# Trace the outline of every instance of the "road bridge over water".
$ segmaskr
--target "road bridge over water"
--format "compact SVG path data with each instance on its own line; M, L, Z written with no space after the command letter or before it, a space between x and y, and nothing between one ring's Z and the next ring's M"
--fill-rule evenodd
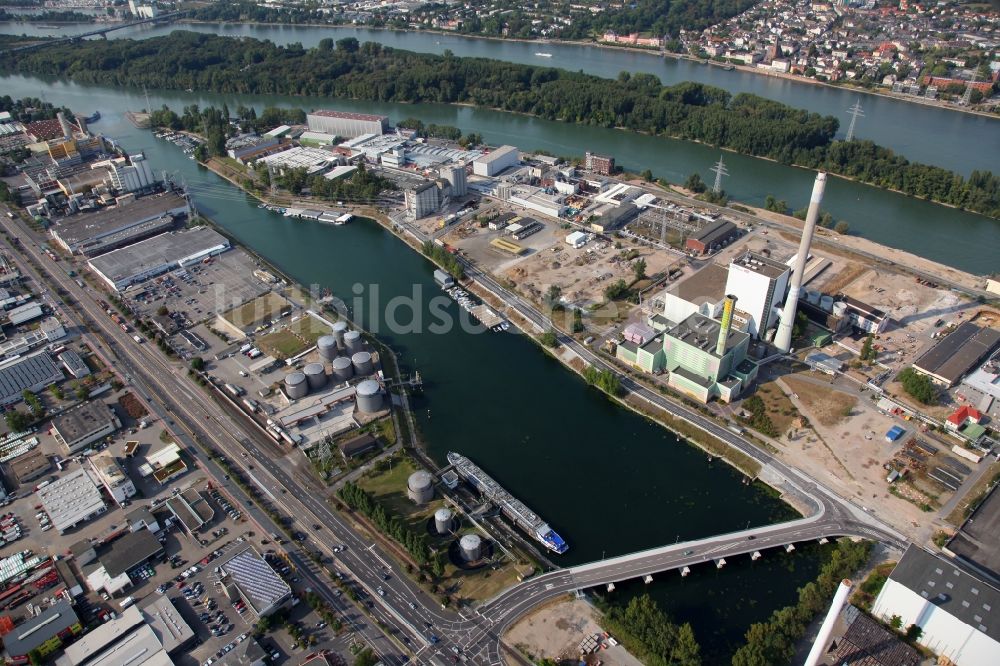
M74 42L93 37L106 37L107 33L145 24L170 23L186 14L186 10L167 13L152 17L119 23L107 24L93 30L59 39L49 40L9 49L12 52L24 52L67 43Z

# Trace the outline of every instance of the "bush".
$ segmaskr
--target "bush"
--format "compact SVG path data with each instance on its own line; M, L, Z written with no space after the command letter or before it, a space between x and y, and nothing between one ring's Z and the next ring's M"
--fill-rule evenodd
M937 390L930 378L917 372L911 367L903 370L897 375L897 379L902 385L906 392L921 403L927 405L935 405L938 401Z

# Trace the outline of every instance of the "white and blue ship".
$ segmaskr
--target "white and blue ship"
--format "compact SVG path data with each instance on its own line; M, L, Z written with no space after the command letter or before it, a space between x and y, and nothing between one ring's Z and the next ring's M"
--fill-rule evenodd
M501 512L550 551L561 554L568 550L568 545L562 537L537 515L519 500L515 498L480 468L465 457L450 451L447 455L448 461L459 475L487 499L497 505Z

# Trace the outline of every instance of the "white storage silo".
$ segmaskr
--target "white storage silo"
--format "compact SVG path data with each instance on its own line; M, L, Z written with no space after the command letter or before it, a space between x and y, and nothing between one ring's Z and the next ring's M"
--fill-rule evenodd
M308 363L303 369L303 373L306 377L308 386L310 391L318 390L324 387L327 380L325 370L323 363Z
M447 508L440 508L434 513L435 529L437 534L441 535L449 533L451 529L453 520L453 512Z
M369 379L359 383L356 388L356 400L358 408L361 412L370 414L375 413L381 410L383 401L380 387L377 381Z
M334 359L331 364L332 372L335 381L339 383L349 380L353 375L353 368L351 360L347 356L343 356Z
M355 374L359 376L365 376L370 375L373 371L372 354L365 351L354 353L351 358L351 362L353 366Z
M334 323L332 328L334 337L339 347L343 349L345 345L344 337L348 329L348 324L342 320Z
M296 371L286 375L284 382L285 384L285 391L290 399L299 399L304 397L308 394L309 388L305 374L302 372Z
M844 317L847 311L847 304L842 301L838 301L833 304L833 315L837 317Z
M432 475L428 472L424 470L418 470L410 475L407 482L408 496L411 500L418 504L426 504L434 497L433 479Z
M324 335L317 339L317 348L322 359L326 362L332 362L337 356L337 339L332 335Z
M467 534L461 538L460 543L461 552L463 560L467 562L472 562L480 559L482 542L481 537L475 534Z
M344 333L344 342L347 353L354 354L363 351L363 340L360 331L354 330Z

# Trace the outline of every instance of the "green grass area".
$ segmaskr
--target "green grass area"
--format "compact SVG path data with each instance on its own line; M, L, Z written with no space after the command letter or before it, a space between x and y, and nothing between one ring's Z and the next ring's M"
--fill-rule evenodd
M290 309L291 305L285 298L274 292L269 292L259 297L223 313L224 318L238 328L243 328L256 326L266 320L277 320L282 309Z
M416 505L407 495L407 478L419 468L408 458L393 456L375 467L376 472L365 476L358 481L358 485L373 495L376 500L383 504L395 514L399 515L408 527L417 532L423 532L427 522L436 510L444 505L443 500L436 499L425 505ZM391 466L387 463L391 460Z
M454 590L453 594L458 598L472 602L481 602L489 599L518 582L518 574L517 567L509 562L505 561L497 570L487 568L470 571L460 570L450 563L446 565L444 576L439 584L440 588L444 590ZM521 567L527 569L531 567Z
M318 319L308 315L303 315L300 319L279 330L258 339L258 346L263 350L272 355L283 359L291 357L316 344L317 339L323 335L330 333L330 328Z

